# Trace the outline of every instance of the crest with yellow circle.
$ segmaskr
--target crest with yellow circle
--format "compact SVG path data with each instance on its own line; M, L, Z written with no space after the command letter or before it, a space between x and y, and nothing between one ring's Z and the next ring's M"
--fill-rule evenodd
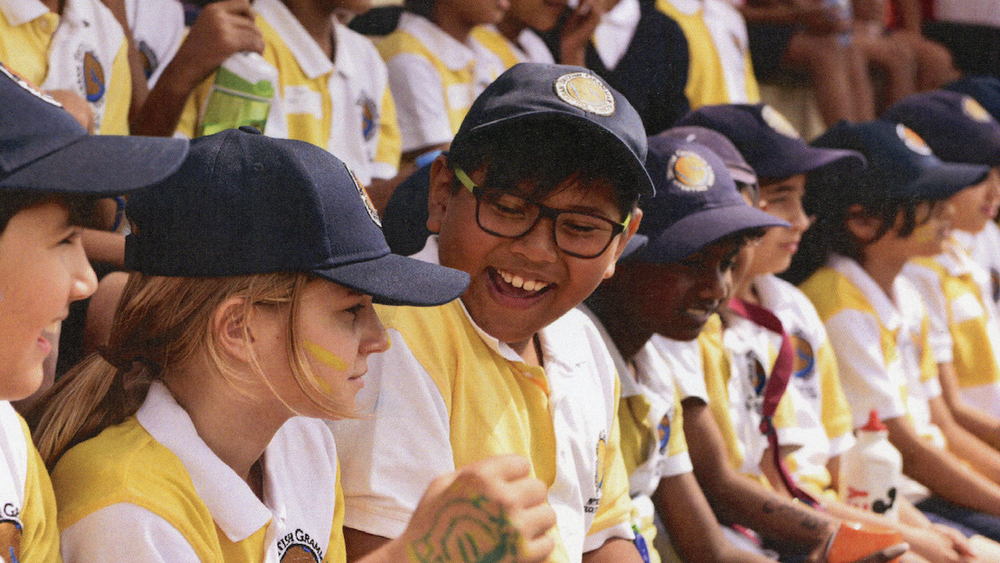
M602 490L605 474L604 470L607 451L607 446L606 435L602 432L597 443L596 452L597 465L595 473L595 486L598 491Z
M795 139L801 138L800 134L790 122L780 113L772 107L768 105L764 105L761 109L761 114L762 118L766 124L779 133L787 137Z
M588 112L603 116L609 116L615 113L615 100L609 88L593 75L583 72L576 72L560 76L555 82L554 86L557 96L568 104Z
M679 150L671 156L668 163L667 178L675 184L680 190L691 192L702 192L708 190L714 183L715 179L713 170L707 161L695 152L684 150Z
M973 98L969 96L963 96L961 105L964 113L972 119L978 122L985 123L990 121L993 119L990 113L980 104Z
M364 186L359 181L353 171L347 168L348 172L355 184L356 188L369 215L373 222L381 228L382 226L380 219L371 199Z
M896 129L896 133L906 146L911 150L922 155L927 156L932 154L932 150L922 138L916 132L902 124L897 124Z

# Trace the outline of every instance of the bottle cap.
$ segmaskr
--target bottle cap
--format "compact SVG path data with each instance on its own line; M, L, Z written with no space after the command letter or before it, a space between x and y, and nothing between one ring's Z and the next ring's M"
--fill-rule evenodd
M880 420L877 409L871 409L870 414L869 421L861 430L873 432L882 431L886 431L887 429Z

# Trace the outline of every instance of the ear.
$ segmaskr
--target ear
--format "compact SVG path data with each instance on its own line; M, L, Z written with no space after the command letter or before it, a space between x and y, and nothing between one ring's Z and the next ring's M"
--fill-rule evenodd
M212 327L215 337L221 348L227 355L241 362L249 363L255 352L252 348L253 336L251 332L249 343L244 336L244 329L250 330L250 320L248 316L253 313L246 313L244 309L245 300L240 297L231 297L222 302L216 309L212 319Z
M614 260L612 260L604 274L603 278L608 279L612 277L615 271L616 264L632 236L636 233L641 221L643 214L641 208L636 207L632 213L631 219L628 226L615 244L614 255Z
M453 186L454 176L447 164L447 159L446 155L440 155L432 163L430 174L430 183L428 195L428 213L427 228L432 232L439 234L448 205L453 194Z
M845 223L848 231L857 239L865 243L873 241L881 226L880 220L866 213L863 207L857 204L853 204L848 208L847 217Z

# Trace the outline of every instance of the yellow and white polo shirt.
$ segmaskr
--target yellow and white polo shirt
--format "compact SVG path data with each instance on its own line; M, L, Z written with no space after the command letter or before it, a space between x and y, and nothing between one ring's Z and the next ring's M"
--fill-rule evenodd
M1000 417L1000 315L994 302L988 295L991 290L990 274L972 259L957 243L951 243L944 254L933 257L921 257L908 262L902 272L920 292L927 308L930 325L931 344L936 363L953 363L964 400L969 404Z
M760 101L759 87L755 78L750 57L745 23L740 14L724 0L656 0L656 8L677 22L687 38L690 56L689 73L685 93L693 109L703 106L730 103L756 103Z
M402 13L396 30L379 42L378 49L389 70L389 81L402 137L402 151L406 152L430 146L450 143L476 96L506 68L500 58L477 40L475 34L470 36L465 43L460 42L427 19L409 12Z
M629 488L635 508L639 526L648 546L652 546L656 535L655 510L651 497L659 485L662 479L692 472L692 466L684 436L681 404L667 360L648 342L631 358L631 367L621 355L613 341L590 310L582 305L578 308L593 321L614 360L621 382L621 397L619 405L619 422L621 429L621 449L629 479ZM649 551L653 563L661 559L654 548Z
M808 486L811 492L819 493L829 488L832 482L827 466L829 460L842 454L854 444L852 415L841 385L836 359L824 326L811 302L798 288L772 275L764 275L755 279L753 285L763 305L778 317L792 341L796 357L787 393L793 393L796 426L803 432L802 447L787 456L788 467L800 485ZM779 336L772 335L774 346L780 346Z
M338 479L337 454L333 438L323 421L298 417L290 419L279 429L263 455L264 501L259 500L250 487L201 440L187 413L178 405L164 385L155 382L137 415L70 449L57 464L52 476L58 502L63 554L67 560L80 561L247 562L312 561L345 562L342 526L344 505Z
M953 231L953 237L962 247L968 251L974 261L984 268L989 273L990 283L989 290L984 295L991 296L992 300L1000 307L1000 229L995 222L988 222L985 228L978 233L974 234L957 230Z
M0 449L5 457L0 465L0 555L5 561L46 562L60 562L58 529L56 523L56 503L48 473L32 441L27 425L7 401L0 401Z
M904 276L897 276L893 284L893 294L891 300L856 262L834 254L825 267L821 268L799 287L811 300L824 323L839 366L842 386L853 414L853 424L856 429L865 425L872 409L876 409L883 421L906 415L919 434L942 446L944 442L940 429L931 423L928 401L941 394L936 365L928 339L928 322L920 294Z
M358 403L372 406L359 419L331 422L341 455L347 513L344 526L392 539L401 535L425 490L434 478L493 455L511 453L522 455L531 462L532 474L548 486L548 501L557 514L556 547L548 561L561 563L575 561L612 538L633 539L628 481L619 446L618 402L619 386L615 366L596 328L579 310L572 310L538 333L545 368L527 365L510 347L482 331L470 317L460 300L432 308L376 306L393 344L388 352L369 358L369 370Z
M0 0L0 60L23 77L47 90L69 90L78 94L89 103L94 113L96 132L102 134L125 135L129 134L128 113L131 101L131 78L124 33L111 11L98 0L66 0L62 15L52 12L39 0Z
M393 178L399 168L400 142L393 101L389 89L386 67L369 40L335 21L335 61L330 61L296 18L280 0L256 0L252 6L257 13L256 24L263 34L265 42L264 59L278 70L279 85L269 113L264 133L268 136L300 140L323 147L346 163L364 186L374 178ZM215 78L213 73L189 98L177 128L179 135L190 137L195 135L203 108Z

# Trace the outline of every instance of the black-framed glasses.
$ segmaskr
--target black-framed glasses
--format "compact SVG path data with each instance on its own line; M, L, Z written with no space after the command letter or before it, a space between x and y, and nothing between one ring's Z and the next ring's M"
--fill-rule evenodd
M476 185L463 170L456 168L453 175L472 193L476 200L476 217L479 228L492 235L505 238L518 238L530 232L542 217L550 219L553 226L553 238L558 248L568 255L584 259L597 258L609 247L612 241L628 227L631 219L631 213L622 224L596 214L578 211L562 210L548 207L532 199L503 190Z

